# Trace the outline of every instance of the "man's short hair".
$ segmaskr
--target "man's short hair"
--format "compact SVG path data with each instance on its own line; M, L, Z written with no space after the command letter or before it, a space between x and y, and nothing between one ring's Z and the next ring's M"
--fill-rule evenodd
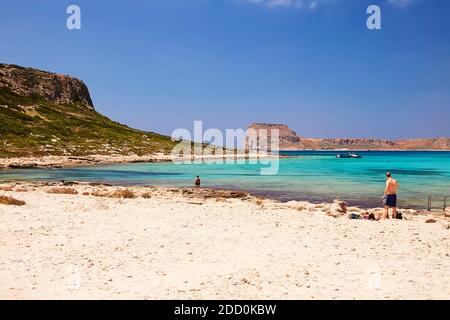
M387 172L386 175L386 177L390 178L392 176L390 172Z

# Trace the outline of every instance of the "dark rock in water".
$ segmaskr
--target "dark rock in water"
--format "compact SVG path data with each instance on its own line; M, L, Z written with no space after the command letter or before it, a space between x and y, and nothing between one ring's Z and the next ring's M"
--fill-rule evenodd
M64 181L62 184L65 186L70 186L79 185L79 183L77 182L68 181Z
M94 187L103 186L108 187L112 187L112 185L110 184L105 183L101 183L91 182L92 183L88 183L88 185Z
M239 199L244 199L249 197L250 195L249 193L241 191L229 190L203 189L205 188L184 188L180 190L182 194L187 197L201 197L206 199L211 198L219 198L228 199L232 198Z
M80 161L93 162L100 162L100 161L95 159L84 157L70 157L67 159L72 160Z
M36 168L39 166L35 163L28 163L26 164L11 164L10 163L9 168L14 169L29 169Z

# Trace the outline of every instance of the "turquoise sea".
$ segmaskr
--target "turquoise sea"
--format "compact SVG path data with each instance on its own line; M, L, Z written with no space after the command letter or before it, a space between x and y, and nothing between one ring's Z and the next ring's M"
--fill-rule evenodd
M104 182L116 185L153 185L176 186L192 186L196 175L200 175L202 179L202 186L211 187L240 189L263 195L268 195L284 201L293 200L307 200L315 202L330 201L336 198L342 199L353 205L366 207L380 206L385 184L385 171L391 171L400 184L399 201L401 206L418 208L426 206L428 194L433 194L433 206L442 207L444 195L448 195L450 204L450 152L409 152L385 151L357 152L364 157L360 159L338 159L334 156L339 152L323 151L294 151L281 153L292 157L280 159L278 175L268 176L260 175L261 164L189 164L177 165L169 163L126 164L63 169L33 169L0 171L0 179L54 180Z

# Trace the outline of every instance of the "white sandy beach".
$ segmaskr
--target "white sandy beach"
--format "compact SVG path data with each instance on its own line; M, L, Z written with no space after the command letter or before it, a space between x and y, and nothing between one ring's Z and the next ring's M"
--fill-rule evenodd
M209 198L195 192L161 188L132 188L138 198L132 199L100 197L81 193L113 192L115 187L73 186L80 193L76 195L46 193L51 187L26 184L9 188L3 184L0 195L11 196L27 203L23 206L0 205L0 299L213 299L450 299L450 234L448 218L439 217L435 223L424 223L430 216L421 216L411 210L406 215L407 220L392 220L377 222L347 219L347 215L335 214L337 206L328 204L315 205L304 202L277 203L271 200L248 197L242 199L213 196Z

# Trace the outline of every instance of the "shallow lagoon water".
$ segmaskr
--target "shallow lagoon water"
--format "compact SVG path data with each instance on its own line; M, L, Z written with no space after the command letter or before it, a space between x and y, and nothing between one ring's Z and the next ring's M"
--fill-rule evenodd
M388 151L357 152L364 157L360 159L336 159L336 152L320 151L294 151L281 153L292 157L280 159L278 175L266 176L260 174L261 164L212 164L188 164L178 165L169 163L121 164L62 169L39 169L9 170L0 172L0 179L53 180L105 182L117 185L152 185L175 186L192 186L196 174L201 176L203 186L247 190L257 194L266 195L285 201L292 200L307 200L315 202L331 201L336 198L342 199L353 205L367 207L380 206L385 183L385 172L391 171L400 184L399 200L400 206L417 208L425 206L429 193L434 196L433 207L442 207L444 195L448 195L450 204L450 152L408 152Z

